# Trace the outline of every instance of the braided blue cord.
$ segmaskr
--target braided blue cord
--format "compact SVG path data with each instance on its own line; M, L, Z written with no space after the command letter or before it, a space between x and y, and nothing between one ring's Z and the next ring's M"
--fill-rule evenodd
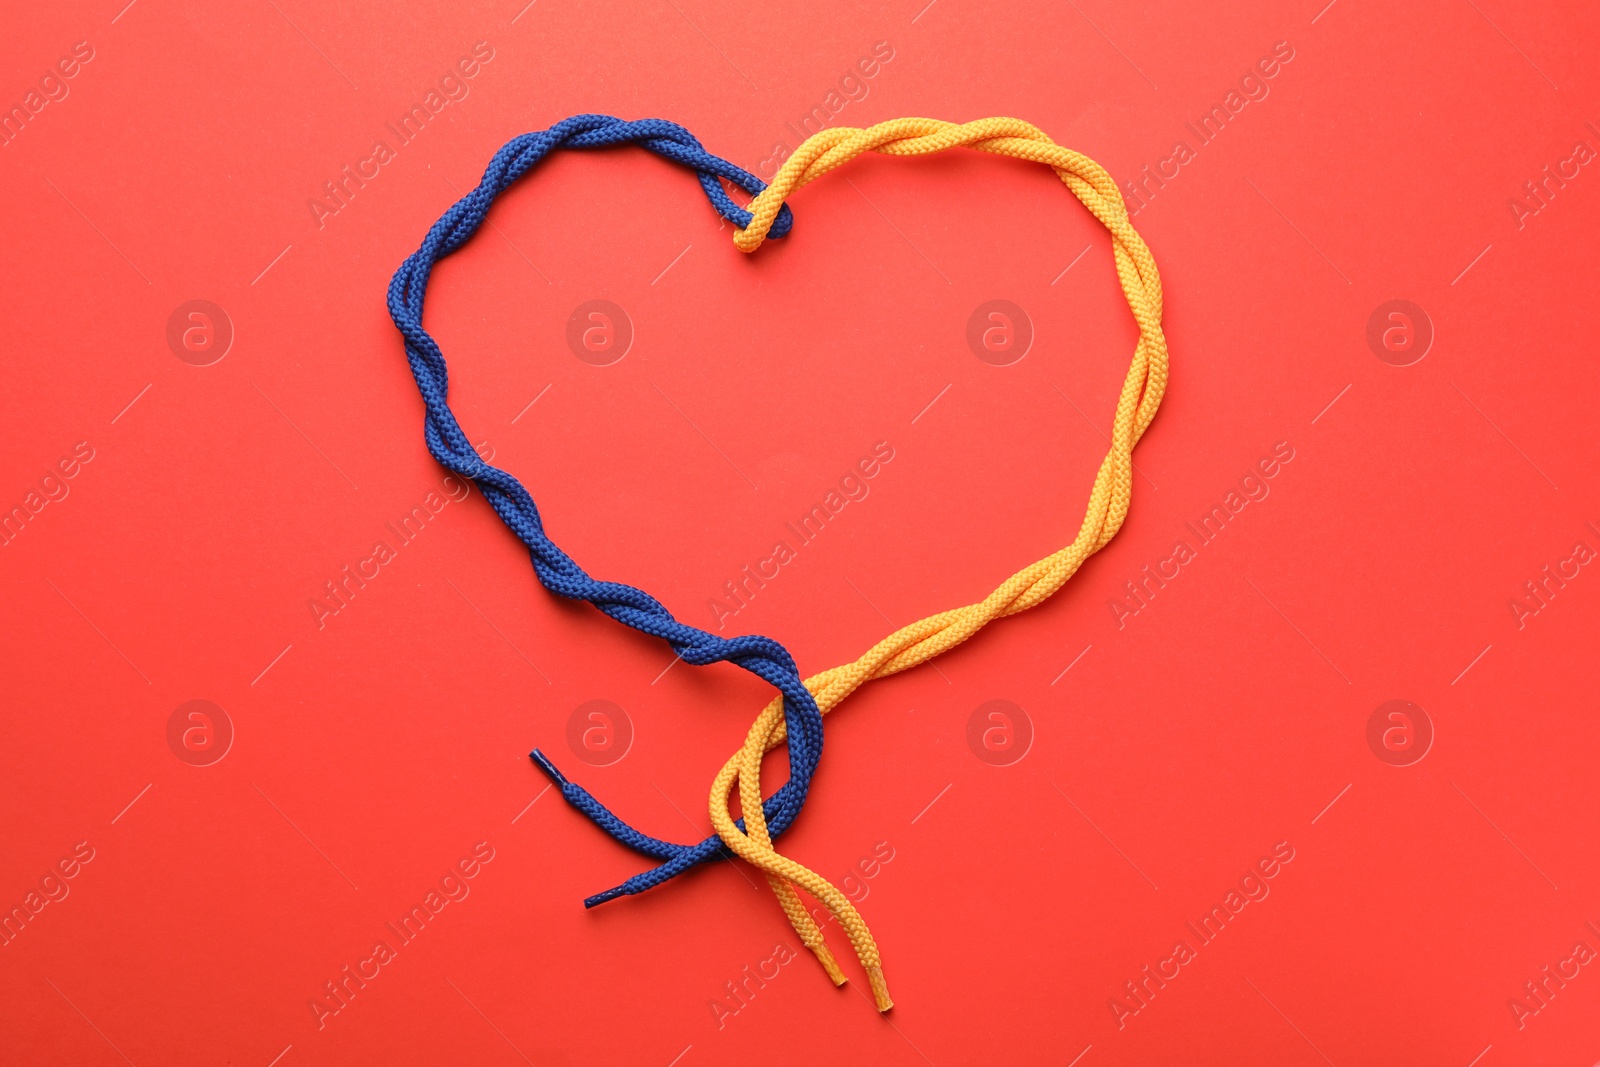
M514 138L494 154L479 185L447 210L393 277L387 296L391 317L404 338L407 357L426 407L424 438L433 458L455 473L473 479L496 512L529 549L536 576L547 589L562 597L586 601L624 624L667 641L684 661L695 666L728 661L762 678L783 693L791 778L762 805L774 838L788 828L801 811L822 750L822 717L786 648L768 637L748 636L725 639L680 622L650 594L629 585L595 580L546 536L536 504L524 486L512 475L488 464L477 455L448 405L448 373L442 352L422 324L425 293L434 263L460 248L478 230L496 197L557 148L601 148L632 142L695 171L707 198L721 215L743 228L752 216L731 199L720 182L725 178L754 196L766 187L757 177L710 153L683 127L658 119L627 121L603 115L577 115L548 128ZM729 855L716 835L690 847L660 840L630 827L579 785L571 782L536 748L530 758L559 786L565 799L613 838L662 864L584 901L587 907L652 888L703 862ZM792 213L784 205L769 236L782 237L792 227Z

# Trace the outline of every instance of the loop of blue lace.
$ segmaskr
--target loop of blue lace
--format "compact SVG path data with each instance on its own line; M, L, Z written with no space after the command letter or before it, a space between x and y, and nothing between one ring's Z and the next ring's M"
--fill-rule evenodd
M627 121L603 115L576 115L548 128L513 138L493 156L478 186L461 198L431 227L418 250L399 267L387 291L390 314L404 339L407 356L426 408L424 438L433 458L456 474L472 479L504 522L528 548L538 580L553 594L588 602L625 625L667 641L684 662L699 666L726 660L762 678L782 692L788 733L789 780L763 804L771 835L776 837L789 827L800 813L822 750L822 717L786 648L768 637L748 636L725 639L678 621L661 603L635 586L593 579L546 535L535 501L517 478L481 460L448 405L448 374L442 351L422 325L425 293L434 263L457 250L477 232L496 198L555 149L597 149L631 142L693 170L716 212L742 228L752 216L733 201L721 183L724 179L754 196L766 187L756 176L708 152L681 126L658 119ZM680 845L649 836L623 822L583 788L567 779L544 753L535 748L530 757L556 783L567 801L615 839L661 864L585 901L586 907L653 888L703 862L730 855L714 834L696 845ZM780 237L790 230L793 215L783 206L769 236Z

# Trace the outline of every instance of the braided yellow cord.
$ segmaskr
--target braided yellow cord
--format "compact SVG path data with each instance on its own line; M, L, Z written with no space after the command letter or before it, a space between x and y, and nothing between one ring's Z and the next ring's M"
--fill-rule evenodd
M962 146L1048 165L1111 234L1117 271L1140 334L1115 412L1111 446L1096 475L1081 528L1072 544L1016 573L978 603L932 615L889 635L857 660L804 680L825 715L865 682L916 666L964 642L994 619L1024 611L1045 601L1072 577L1085 560L1113 539L1125 519L1131 498L1133 448L1152 421L1165 391L1169 358L1161 329L1162 293L1157 268L1145 244L1131 224L1123 201L1110 174L1088 157L1055 144L1038 128L1017 119L996 117L959 125L926 118L902 118L863 129L834 127L810 137L783 165L769 187L751 203L752 224L734 234L734 244L749 253L761 245L783 202L793 191L869 150L899 156L924 155ZM803 888L823 903L840 922L866 972L880 1012L891 1007L876 943L851 902L824 878L773 849L761 804L760 765L763 754L785 740L782 697L774 699L754 722L742 749L723 766L710 793L710 815L718 835L737 855L762 869L798 936L814 952L836 985L846 980L795 888ZM729 806L735 784L748 830L740 832Z

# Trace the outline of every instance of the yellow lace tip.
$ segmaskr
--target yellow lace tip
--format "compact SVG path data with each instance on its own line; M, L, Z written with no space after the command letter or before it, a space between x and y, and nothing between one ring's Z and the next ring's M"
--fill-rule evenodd
M835 986L842 986L848 980L825 943L820 942L810 947L829 978Z
M881 1013L887 1013L893 1006L893 1002L888 993L881 967L870 967L867 972L869 983L877 1009Z

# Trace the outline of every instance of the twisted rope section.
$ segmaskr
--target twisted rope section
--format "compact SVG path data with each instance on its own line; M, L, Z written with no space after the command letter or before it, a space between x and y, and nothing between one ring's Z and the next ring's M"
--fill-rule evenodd
M696 171L705 194L720 214L742 227L754 218L731 200L720 181L726 179L755 195L765 187L755 176L704 150L687 129L655 118L629 122L603 115L580 115L510 141L493 156L479 185L453 205L429 230L420 247L397 270L388 289L389 313L404 339L407 357L426 407L423 437L437 462L477 483L492 507L529 550L536 576L545 587L559 596L586 601L627 626L667 641L684 661L699 666L727 660L777 687L789 734L790 779L760 808L763 825L776 835L791 824L802 807L823 746L821 715L786 649L768 637L748 636L726 639L682 623L648 593L627 584L594 580L546 535L538 509L527 490L514 476L481 460L448 405L448 371L440 347L422 325L426 289L435 263L463 246L480 228L495 198L557 148L592 149L631 142ZM581 787L567 780L544 754L535 749L531 757L560 787L565 798L620 842L664 864L586 902L589 906L612 897L641 891L726 852L716 835L692 846L673 844L642 833L622 822ZM793 218L785 207L773 219L772 236L786 234Z
M1123 525L1131 499L1133 449L1155 416L1168 380L1168 353L1161 329L1162 293L1158 271L1149 250L1132 225L1111 175L1088 157L1055 144L1038 128L1014 118L992 118L958 125L931 119L905 118L863 129L833 128L812 136L788 159L770 184L750 205L753 223L735 233L734 242L742 251L752 252L773 232L782 202L795 190L862 153L872 151L899 156L926 155L962 146L1048 165L1110 233L1119 278L1140 333L1115 411L1111 445L1096 475L1082 524L1072 544L1014 574L980 602L929 616L888 636L856 660L804 680L823 714L833 709L865 682L914 667L961 644L993 620L1038 606L1062 587L1088 558L1107 544ZM823 877L775 851L763 814L759 777L762 754L783 742L786 733L780 701L774 701L758 717L743 746L717 774L710 795L710 817L726 847L763 870L790 922L799 914L811 920L795 889L799 886L821 901L840 922L866 972L880 1012L892 1006L883 978L880 955L869 930L848 898ZM747 819L742 827L729 810L735 787Z

